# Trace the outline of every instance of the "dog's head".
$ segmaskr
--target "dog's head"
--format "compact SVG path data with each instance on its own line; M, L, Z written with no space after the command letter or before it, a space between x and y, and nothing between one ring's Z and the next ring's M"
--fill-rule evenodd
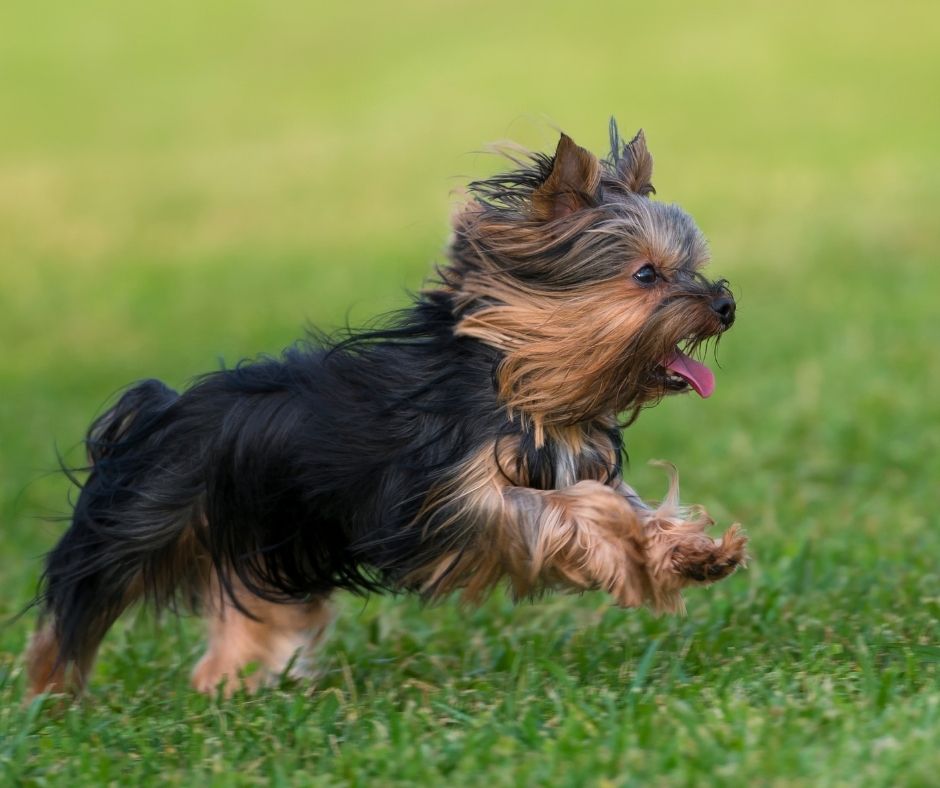
M701 270L708 259L707 245L692 219L679 207L653 200L652 161L642 132L623 144L611 120L611 154L601 160L562 134L554 155L509 153L518 169L470 185L474 198L456 218L450 266L443 271L445 282L455 291L460 335L473 336L500 349L504 355L499 370L500 394L509 406L543 425L576 423L606 413L633 412L667 394L694 389L702 398L712 394L715 378L707 366L691 357L733 325L736 304L725 280L706 279Z

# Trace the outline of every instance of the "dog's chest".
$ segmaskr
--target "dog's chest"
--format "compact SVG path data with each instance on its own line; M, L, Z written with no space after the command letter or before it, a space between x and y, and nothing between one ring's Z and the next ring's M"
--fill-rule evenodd
M586 428L579 426L551 432L540 446L536 446L533 440L524 440L522 444L523 454L523 466L526 472L526 484L537 489L559 489L587 479L608 481L620 473L619 430L592 425Z

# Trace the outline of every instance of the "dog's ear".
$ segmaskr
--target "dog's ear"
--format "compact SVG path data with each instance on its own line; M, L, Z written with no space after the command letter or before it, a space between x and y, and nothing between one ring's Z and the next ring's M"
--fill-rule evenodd
M641 128L629 143L624 145L617 158L617 171L618 177L628 191L644 196L656 193L651 181L652 177L653 159L647 148L644 132ZM616 129L615 125L613 135Z
M599 161L593 154L575 144L571 138L562 134L556 149L550 172L543 182L532 194L531 205L533 218L548 221L570 215L581 209L595 205L601 170Z

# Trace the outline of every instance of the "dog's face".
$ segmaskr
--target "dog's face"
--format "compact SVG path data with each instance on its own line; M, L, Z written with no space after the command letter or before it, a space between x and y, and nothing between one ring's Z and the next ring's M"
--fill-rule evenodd
M554 156L533 155L526 167L471 185L477 199L457 217L451 265L444 277L457 293L461 319L457 331L490 343L505 353L499 372L500 391L507 404L543 424L571 424L611 412L633 411L668 394L694 390L704 398L714 390L714 378L707 366L691 357L733 325L736 304L725 280L709 281L701 271L708 258L706 243L691 218L677 206L651 200L652 161L641 133L624 145L611 122L611 155L601 161L563 134Z

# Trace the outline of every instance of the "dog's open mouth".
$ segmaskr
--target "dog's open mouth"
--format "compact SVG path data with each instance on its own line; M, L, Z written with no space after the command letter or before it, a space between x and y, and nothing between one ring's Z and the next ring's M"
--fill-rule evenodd
M709 398L715 390L715 376L709 367L693 358L676 347L673 355L664 362L663 366L666 371L666 383L669 390L677 392L682 391L690 387L702 398Z

